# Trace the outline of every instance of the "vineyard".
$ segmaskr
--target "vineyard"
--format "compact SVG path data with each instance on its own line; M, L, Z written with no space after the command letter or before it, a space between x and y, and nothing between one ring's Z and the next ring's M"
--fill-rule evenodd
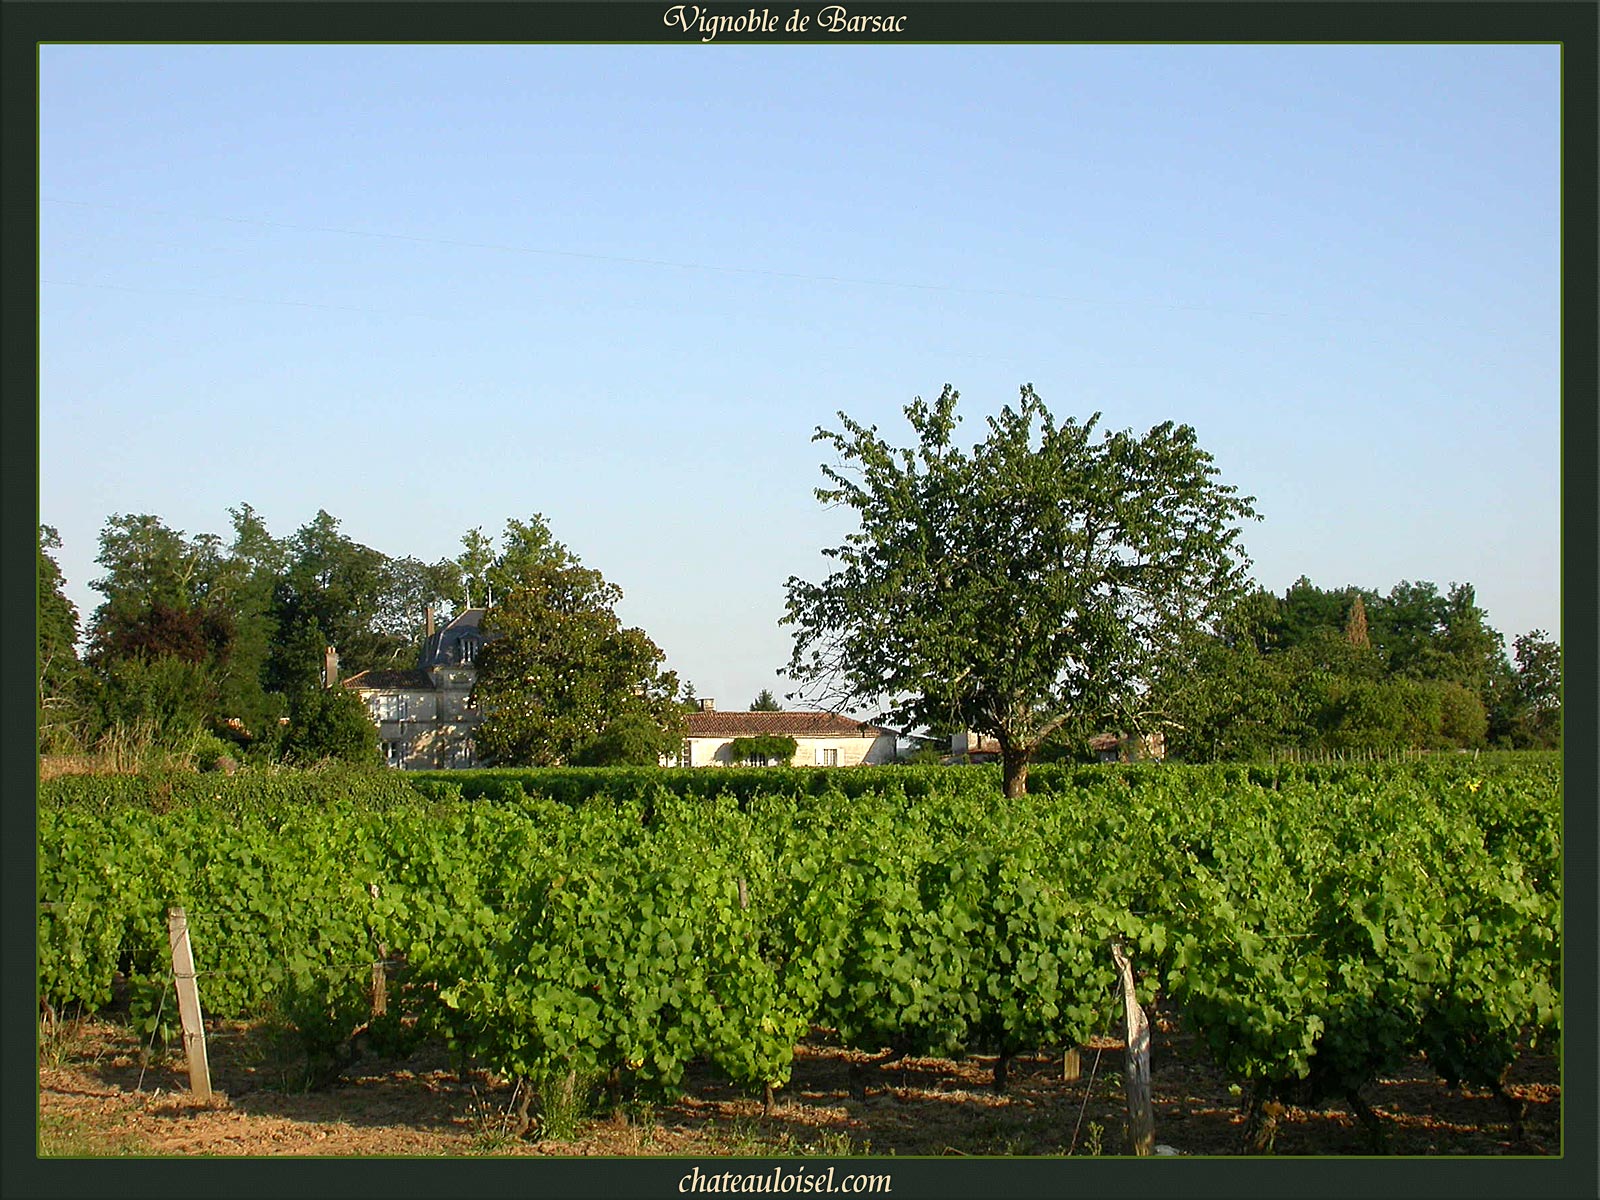
M1247 1114L1244 1149L1269 1150L1282 1105L1345 1099L1380 1146L1384 1132L1360 1091L1420 1055L1443 1079L1498 1091L1525 1047L1558 1048L1561 1026L1561 774L1556 756L1505 755L1352 765L1036 767L1027 797L1001 800L998 774L987 768L693 771L626 770L68 777L40 785L38 993L51 1013L125 1004L141 1036L164 1036L175 1023L166 911L187 910L207 1017L240 1021L271 1014L297 1029L312 1076L333 1078L357 1042L397 1054L435 1042L519 1084L520 1115L564 1080L599 1079L614 1097L677 1095L688 1075L710 1072L768 1103L790 1082L798 1047L819 1030L840 1047L891 1059L990 1057L997 1089L1013 1060L1095 1043L1121 1015L1113 941L1132 957L1142 1000L1175 1012L1217 1069L1238 1085Z

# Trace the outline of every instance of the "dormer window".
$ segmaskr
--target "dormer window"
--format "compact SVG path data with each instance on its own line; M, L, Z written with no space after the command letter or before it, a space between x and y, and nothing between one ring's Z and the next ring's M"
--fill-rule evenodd
M469 637L462 639L460 643L461 653L461 662L465 665L470 665L475 662L479 645L479 639Z

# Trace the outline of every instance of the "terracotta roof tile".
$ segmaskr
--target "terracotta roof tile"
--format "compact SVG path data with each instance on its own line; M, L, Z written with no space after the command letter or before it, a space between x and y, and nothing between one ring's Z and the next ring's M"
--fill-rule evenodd
M342 686L354 689L387 689L434 690L434 685L429 675L420 669L405 670L370 670L361 672L342 681Z
M790 712L768 712L712 711L687 714L689 737L728 738L755 736L825 737L855 737L872 738L889 731L835 713L794 711Z

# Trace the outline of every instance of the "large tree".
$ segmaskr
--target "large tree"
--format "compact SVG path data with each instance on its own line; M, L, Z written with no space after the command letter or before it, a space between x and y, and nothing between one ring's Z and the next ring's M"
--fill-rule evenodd
M445 582L445 594L463 608L492 607L497 595L504 596L524 581L530 572L542 567L574 565L578 561L564 545L554 539L543 514L534 514L530 520L508 519L498 545L477 526L462 537L463 552L455 559L440 563L436 568Z
M1514 641L1515 671L1508 671L1507 704L1502 704L1501 736L1509 736L1510 743L1520 748L1559 748L1561 741L1562 664L1560 647L1541 629L1519 636Z
M65 580L51 552L62 548L59 534L52 526L38 526L36 623L37 627L36 664L38 733L40 749L70 748L75 744L74 727L78 714L77 687L82 672L77 653L78 615L75 605L65 596Z
M947 385L934 404L918 398L904 410L917 441L902 450L840 412L843 431L817 430L814 440L830 443L843 461L821 468L832 486L816 489L819 501L856 510L861 527L825 553L840 566L819 583L790 578L784 622L796 628L789 673L813 696L841 706L881 705L880 722L929 726L956 723L999 740L1007 796L1025 793L1028 762L1045 737L1064 728L1085 736L1101 723L1136 732L1158 727L1162 717L1150 686L1163 657L1180 652L1194 628L1215 625L1246 584L1240 522L1255 517L1253 499L1218 481L1218 470L1190 427L1163 422L1144 434L1096 432L1098 419L1057 421L1030 386L988 423L988 436L965 453L954 442L958 393Z
M295 647L291 655L279 655L273 679L277 689L292 697L320 684L321 645L336 646L345 672L393 666L393 639L379 628L379 616L391 581L387 556L341 533L339 520L322 509L314 517L286 540L287 562L275 594L278 619L285 636L283 645Z
M1480 746L1490 739L1518 745L1528 742L1516 672L1505 657L1502 637L1490 627L1470 584L1453 584L1444 596L1431 582L1401 582L1386 595L1353 585L1325 591L1302 576L1279 598L1258 589L1215 634L1199 634L1189 654L1171 659L1159 689L1176 713L1179 729L1169 726L1168 749L1188 759L1262 757L1278 748L1396 751L1406 749Z
M233 539L218 579L217 594L225 602L234 627L230 650L219 679L219 713L231 736L265 758L274 755L281 730L279 719L286 712L286 699L270 687L273 657L280 647L278 614L275 605L276 588L286 562L287 548L269 533L264 522L248 503L228 510L233 529Z
M106 573L91 585L106 598L94 613L89 630L89 663L94 673L94 696L101 730L170 748L184 748L198 731L227 719L220 705L237 634L230 590L229 560L220 538L210 534L187 535L149 514L112 515L101 533L98 561Z
M1245 595L1215 631L1197 629L1182 653L1168 658L1155 686L1167 717L1166 753L1188 762L1266 757L1275 746L1299 741L1305 718L1303 698L1292 685L1305 658L1299 649L1288 652L1269 650L1279 635L1279 601L1269 592L1259 589ZM1348 655L1356 652L1347 642L1339 643Z
M614 609L623 594L596 571L581 566L563 551L560 558L519 563L515 586L497 598L482 622L487 641L481 655L474 697L486 716L475 737L480 753L493 762L506 765L604 764L655 760L677 749L685 729L675 674L661 669L665 654L639 629L623 627Z

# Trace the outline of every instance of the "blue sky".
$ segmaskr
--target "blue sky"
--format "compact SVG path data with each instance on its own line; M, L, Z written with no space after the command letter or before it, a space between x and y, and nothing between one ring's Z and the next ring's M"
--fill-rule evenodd
M1099 413L1108 429L1184 421L1265 518L1245 531L1256 580L1279 594L1303 573L1322 586L1469 582L1506 640L1537 627L1559 637L1559 48L1552 46L324 46L45 46L41 54L40 510L66 543L59 557L82 616L93 611L98 533L112 513L151 512L186 532L228 532L227 508L247 501L284 537L324 508L356 539L395 556L454 557L464 531L542 512L564 543L624 589L623 619L644 628L701 695L743 708L788 659L790 637L778 624L787 577L819 578L848 524L813 498L827 451L809 438L839 410L903 437L902 406L954 383L969 434L1029 381L1059 416Z

